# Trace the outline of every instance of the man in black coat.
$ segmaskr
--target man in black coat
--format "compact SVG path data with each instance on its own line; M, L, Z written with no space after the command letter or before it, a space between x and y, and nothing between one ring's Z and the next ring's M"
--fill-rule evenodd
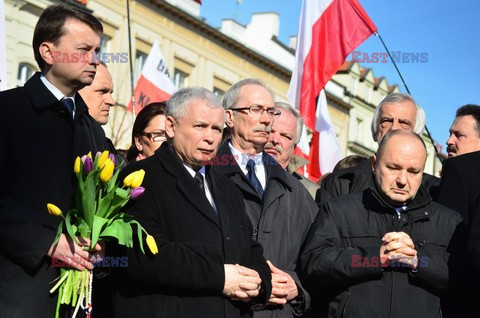
M166 127L167 141L150 157L127 166L120 176L120 180L133 171L145 169L145 177L143 184L146 193L127 208L155 239L158 246L158 254L142 254L138 248L127 250L128 266L115 276L117 291L114 301L114 317L162 317L223 318L250 317L252 305L266 303L271 291L271 276L261 245L251 239L253 229L246 214L241 194L232 182L204 164L215 155L220 142L224 123L224 111L217 97L205 88L186 88L175 93L168 102L166 113Z
M402 129L414 132L422 136L425 125L425 114L422 108L418 106L412 97L406 94L394 93L384 98L375 110L371 125L372 137L378 144L388 132L393 130ZM329 199L352 193L360 192L372 185L371 180L371 161L364 161L356 166L344 169L331 173L322 180L322 186L317 192L315 200L320 207L325 202ZM432 197L436 198L436 193L440 180L432 175L424 174L423 176L422 183L429 192Z
M480 195L480 188L478 184L480 179L480 106L470 104L461 107L457 110L455 119L450 129L450 136L446 143L449 158L443 167L442 174L442 179L439 190L437 201L442 204L459 212L465 220L469 230L469 251L470 257L465 270L469 272L468 284L463 297L466 303L471 304L473 310L476 303L477 292L476 291L480 282L480 262L478 258L480 257L480 215L479 211Z
M467 224L471 224L477 213L476 209L477 199L480 194L480 188L477 183L480 178L480 106L471 104L460 107L457 111L455 120L450 128L450 136L447 142L447 150L449 158L444 165L442 172L442 178L437 201L459 212L465 220Z
M74 187L73 164L76 156L101 150L102 140L91 130L86 118L88 114L85 104L76 91L92 82L97 64L90 59L92 53L99 49L102 27L99 21L89 14L63 6L51 6L43 12L36 26L33 41L34 54L42 72L35 74L23 87L0 92L0 180L0 232L0 317L53 317L57 298L48 292L60 272L51 267L52 259L68 260L75 269L93 268L89 253L62 234L58 245L53 245L60 218L47 214L46 203L54 203L65 212L69 209ZM69 58L85 55L85 62L65 63L58 59L59 55Z
M432 201L428 193L421 184L426 155L425 145L419 135L403 130L390 131L383 139L373 162L374 185L361 192L330 200L322 206L307 239L301 259L302 272L312 287L324 297L312 298L312 308L316 308L316 317L442 317L440 299L449 288L451 276L457 272L462 261L460 252L465 243L465 228L459 213Z

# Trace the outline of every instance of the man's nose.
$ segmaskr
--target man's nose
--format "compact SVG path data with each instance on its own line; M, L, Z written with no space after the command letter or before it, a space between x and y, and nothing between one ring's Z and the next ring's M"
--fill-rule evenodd
M446 144L449 145L454 144L454 135L452 134L451 133L448 139L447 138Z
M407 171L403 170L402 170L398 172L397 177L397 181L396 179L397 184L402 185L406 185L407 181Z

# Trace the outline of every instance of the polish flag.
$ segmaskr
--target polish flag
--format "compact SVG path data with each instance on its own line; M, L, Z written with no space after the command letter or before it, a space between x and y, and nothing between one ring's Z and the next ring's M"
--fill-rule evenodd
M7 67L6 52L6 30L5 26L4 5L4 1L0 0L0 91L7 90L7 76L6 71Z
M135 101L135 113L138 114L143 107L153 102L158 102L168 100L170 97L176 90L174 83L171 79L164 59L160 49L159 43L155 41L142 69L140 77L136 84L134 91ZM132 112L132 104L130 102L127 108L128 111Z
M307 170L311 179L316 180L323 174L330 172L341 157L341 153L328 112L325 98L319 96L326 84L341 66L348 55L366 39L377 30L375 26L357 0L303 0L299 28L294 70L292 74L288 95L290 102L298 108L307 126L314 132L309 155L310 164Z

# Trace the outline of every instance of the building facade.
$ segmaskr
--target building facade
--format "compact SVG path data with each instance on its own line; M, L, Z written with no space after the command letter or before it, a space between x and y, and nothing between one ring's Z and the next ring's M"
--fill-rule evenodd
M7 40L7 86L11 88L22 85L38 69L34 59L31 44L34 27L43 9L54 3L67 3L92 12L104 25L104 33L101 43L101 55L106 52L109 60L104 60L113 77L117 106L112 109L109 124L103 128L118 148L126 149L130 146L133 115L125 110L131 97L130 58L132 63L134 84L140 75L144 63L154 41L159 42L169 73L178 88L189 86L203 86L221 95L234 83L241 79L253 77L263 80L274 92L276 100L286 101L290 78L294 65L295 37L287 45L278 40L280 21L278 14L271 12L253 14L251 20L246 26L227 18L218 29L208 25L200 15L201 5L193 0L133 0L129 1L132 55L129 54L128 25L126 0L112 0L52 1L46 0L5 0L5 9ZM389 93L399 91L398 86L389 86L385 78L376 78L372 70L363 68L357 63L346 62L326 86L327 99L332 120L344 156L354 154L369 156L377 150L371 136L370 127L372 115L376 105ZM427 172L437 174L442 166L435 157L431 142L424 137L428 147ZM128 56L127 60L119 57Z

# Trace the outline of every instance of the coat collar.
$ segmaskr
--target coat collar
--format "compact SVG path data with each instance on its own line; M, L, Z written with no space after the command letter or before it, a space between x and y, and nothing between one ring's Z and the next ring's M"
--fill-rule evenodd
M176 187L191 204L201 213L207 218L219 226L219 220L208 200L204 194L202 194L200 189L184 166L181 160L170 146L165 141L160 148L156 150L154 155L158 158L161 164L165 167L165 171L174 177L176 181ZM211 172L210 168L206 166L206 176L216 204L218 213L225 209L225 203L223 199L225 195L221 186L218 186L218 182Z
M394 207L385 201L383 197L381 196L375 183L373 173L372 175L371 186L365 190L363 195L364 199L363 201L368 209L375 211L382 211L388 213L396 213ZM432 200L428 192L421 184L416 195L407 205L405 212L409 212L415 214L417 213L414 211L421 209L429 204ZM423 213L422 211L419 212Z
M212 160L211 165L215 166L215 170L216 169L223 174L228 177L235 175L240 176L244 181L248 183L246 177L239 167L235 159L232 154L228 144L231 140L226 140L219 148L217 152L217 160ZM290 190L293 188L291 181L287 179L286 172L276 161L276 160L265 152L263 152L263 160L266 167L267 167L266 171L267 181L266 179L267 189L269 184L272 180L276 180L282 184Z
M40 109L45 109L51 107L62 107L59 101L53 94L42 82L40 78L40 72L36 72L25 84L26 91L33 106ZM79 118L88 111L88 109L80 94L76 93L75 96L75 104L76 108L75 113L75 118Z

